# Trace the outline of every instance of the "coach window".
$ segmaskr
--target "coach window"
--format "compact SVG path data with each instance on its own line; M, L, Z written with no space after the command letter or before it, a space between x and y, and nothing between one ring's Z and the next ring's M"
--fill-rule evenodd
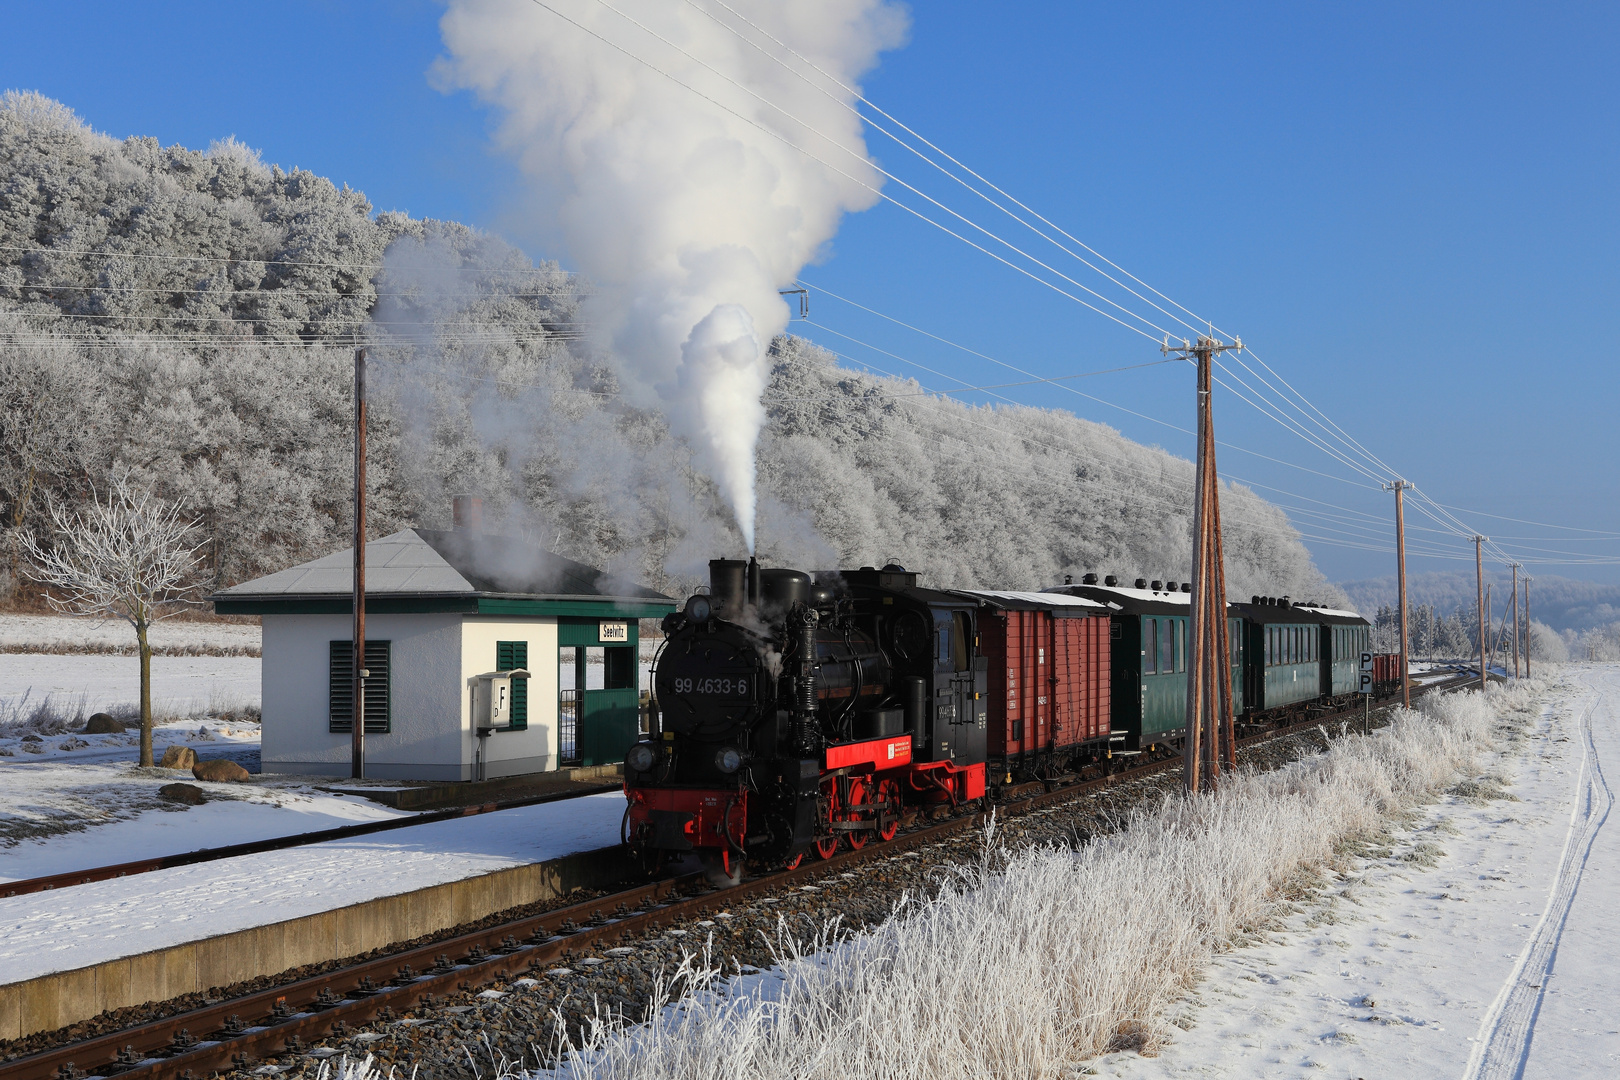
M1161 624L1159 669L1160 673L1173 673L1177 668L1175 663L1174 648L1179 619L1162 619Z
M1186 669L1186 651L1185 647L1186 625L1186 620L1177 618L1175 622L1175 670L1183 673Z
M1153 618L1144 618L1143 623L1144 644L1143 655L1143 674L1153 674L1157 672L1158 634L1158 620Z

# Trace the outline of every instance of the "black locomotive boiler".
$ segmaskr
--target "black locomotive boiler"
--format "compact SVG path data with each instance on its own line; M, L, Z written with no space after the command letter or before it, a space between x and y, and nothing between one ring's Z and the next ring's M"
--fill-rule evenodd
M625 759L625 841L651 864L694 854L733 877L744 858L794 865L809 851L828 858L843 844L859 849L873 838L892 838L907 807L963 804L985 795L986 667L977 650L976 603L968 596L920 588L913 574L896 565L812 574L786 569L761 569L754 560L713 560L709 593L696 595L663 622L666 638L653 667L657 719L649 737L633 746Z

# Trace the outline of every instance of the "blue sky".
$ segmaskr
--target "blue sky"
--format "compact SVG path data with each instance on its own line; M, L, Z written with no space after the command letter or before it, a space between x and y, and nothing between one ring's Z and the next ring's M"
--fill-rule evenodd
M1354 438L1537 572L1620 581L1615 566L1569 565L1542 548L1620 558L1620 541L1483 516L1487 513L1620 535L1620 437L1611 315L1620 281L1616 196L1617 12L1610 4L977 4L942 1L914 5L912 35L864 84L871 99L1144 281L1242 337L1282 376ZM0 47L0 88L35 89L66 102L97 129L200 147L231 133L283 166L303 166L366 192L378 208L465 221L531 244L515 169L490 148L491 114L469 96L433 89L440 5L424 0L289 0L267 5L61 1L10 7ZM1157 360L1156 346L886 205L847 219L824 264L805 271L806 281L1018 367L1050 377ZM1340 516L1295 516L1324 571L1338 580L1391 573L1391 495L1229 394L1217 393L1221 469L1290 505ZM1164 366L1073 381L1105 404L1045 385L997 391L1018 402L1069 409L1181 454L1191 452L1191 372ZM919 377L930 388L1011 382L1020 376L819 295L805 334L873 367ZM871 141L878 159L982 224L1010 236L983 206L933 180L892 144ZM1472 547L1451 534L1412 532L1411 548L1468 557L1465 562L1414 555L1415 569L1471 569ZM903 357L902 361L846 343L834 330Z

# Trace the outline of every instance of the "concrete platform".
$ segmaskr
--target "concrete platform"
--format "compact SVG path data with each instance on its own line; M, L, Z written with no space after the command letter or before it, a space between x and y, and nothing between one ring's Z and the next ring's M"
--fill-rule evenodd
M470 782L409 784L397 782L367 784L363 782L321 783L322 790L362 797L400 810L428 810L576 791L581 794L609 789L623 778L622 764L567 768L548 772Z
M585 887L600 887L627 879L635 870L618 845L624 802L615 792L443 822L382 834L168 870L0 900L0 1039L12 1039L86 1020L105 1011L217 988L324 960L345 958Z

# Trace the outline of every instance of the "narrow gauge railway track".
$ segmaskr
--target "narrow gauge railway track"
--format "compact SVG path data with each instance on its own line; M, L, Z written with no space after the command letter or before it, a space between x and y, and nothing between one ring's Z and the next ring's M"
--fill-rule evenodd
M894 839L748 880L727 888L714 888L700 874L649 882L607 896L476 931L0 1064L0 1075L9 1080L74 1080L88 1076L118 1076L122 1080L196 1077L307 1049L315 1040L397 1017L415 1006L434 1006L443 996L534 973L556 962L568 963L586 947L605 947L688 917L702 917L718 895L728 903L810 882L864 861L885 858L934 843L983 824L988 814L1021 815L1180 766L1179 756L1129 767L1121 772L1048 790L1040 782L1003 789L1012 798L993 807L916 828ZM1242 748L1307 731L1331 721L1360 719L1360 709L1323 714L1238 740ZM1414 689L1415 695L1467 685L1475 676L1461 676Z
M172 868L368 835L378 833L619 790L621 785L616 782L578 791L567 791L502 801L496 801L439 811L432 811L405 818L360 824L241 843L33 878L0 883L0 898L51 890Z

